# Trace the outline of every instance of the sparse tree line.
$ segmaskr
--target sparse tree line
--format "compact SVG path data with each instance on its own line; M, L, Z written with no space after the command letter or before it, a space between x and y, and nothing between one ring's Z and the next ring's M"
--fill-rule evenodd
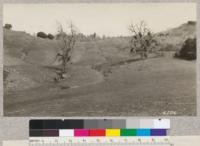
M77 33L76 35L75 33L77 40L82 41L89 41L98 40L102 38L99 36L98 37L96 33L94 33L90 35L85 35L81 33ZM55 35L54 35L50 33L46 34L47 33L41 31L37 33L37 37L43 38L46 39L47 38L53 40L54 39L58 40L63 37L59 36L62 34L59 33Z

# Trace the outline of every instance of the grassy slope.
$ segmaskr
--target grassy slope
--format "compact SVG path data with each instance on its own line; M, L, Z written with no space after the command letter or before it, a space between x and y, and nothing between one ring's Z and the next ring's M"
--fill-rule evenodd
M180 26L175 28L173 28L168 30L157 34L157 36L160 36L158 35L161 34L168 34L160 37L158 37L157 37L158 41L160 41L163 45L164 46L169 45L173 45L172 51L173 50L180 49L180 48L184 42L187 38L194 38L196 35L196 23L194 24L185 23ZM170 49L169 47L168 49Z
M55 54L57 46L57 42L46 39L45 39L34 37L24 32L14 31L4 29L4 50L5 60L6 61L7 58L8 57L6 56L15 58L19 60L27 63L31 63L37 65L47 65L51 64L54 60L53 59L55 58ZM10 63L8 59L8 62L6 62L6 65L13 65L11 61ZM22 56L26 53L27 53L25 57Z
M21 32L9 30L4 30L4 69L7 74L7 78L5 82L5 90L22 90L39 86L45 83L49 83L53 82L53 78L56 76L55 67L59 64L55 60L56 53L58 50L59 42L55 40L51 40L34 37L24 32ZM77 84L82 84L82 82L97 82L102 76L87 66L92 65L96 62L103 62L105 59L98 54L98 50L99 49L95 50L91 47L86 49L88 44L77 44L76 49L73 54L72 61L75 65L74 67L69 67L68 71L72 79L69 81L69 86L73 86L73 82L78 82L77 80L81 81ZM82 79L81 74L85 76L85 81ZM27 54L24 56L25 52ZM75 81L72 80L75 78ZM79 74L76 72L80 72ZM87 53L84 52L87 51Z
M38 86L43 82L52 77L53 75L52 73L48 73L47 69L40 67L43 65L49 65L53 60L56 50L56 42L54 41L46 40L34 37L24 32L13 31L4 29L4 70L7 71L8 75L6 81L4 82L5 88L5 90L21 90Z
M177 60L166 57L164 58L157 58L142 62L138 62L120 66L121 67L114 67L110 76L102 82L95 84L66 89L60 88L64 85L61 83L57 85L45 86L29 90L18 92L11 92L6 94L5 103L5 114L9 116L11 115L24 116L39 116L43 115L50 116L114 116L129 116L138 115L147 116L151 115L158 116L158 115L163 116L165 111L169 111L176 112L176 115L196 115L196 93L195 62L191 62L182 60ZM34 107L35 103L37 103L37 107Z
M163 111L176 111L178 115L195 115L195 108L196 86L195 81L195 62L190 62L181 60L173 59L171 54L162 58L151 59L147 61L142 61L110 67L110 71L109 75L105 77L99 72L91 68L100 64L117 64L117 62L131 58L128 52L123 50L128 46L128 40L123 38L113 38L99 41L78 43L72 58L73 65L68 70L70 77L66 80L56 84L51 81L55 75L55 65L54 58L58 42L56 41L45 40L40 38L35 38L23 32L19 32L4 30L4 71L8 72L6 77L4 94L5 110L5 115L30 116L30 112L34 116L48 115L61 116L89 115L93 116L100 115L121 115L125 116L140 115L163 115ZM186 35L193 35L193 29L183 25L179 28L172 30L169 36L164 38L166 42L176 43L173 38L181 38ZM23 57L23 51L28 52L26 57ZM37 107L33 107L37 101ZM177 32L185 31L181 33Z

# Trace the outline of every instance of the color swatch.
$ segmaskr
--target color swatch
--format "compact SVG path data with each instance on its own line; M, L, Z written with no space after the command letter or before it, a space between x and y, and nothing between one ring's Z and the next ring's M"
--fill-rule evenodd
M70 119L64 120L59 120L55 119L57 120L31 120L30 122L29 129L29 133L30 137L85 137L92 136L90 137L99 136L111 137L128 136L166 136L167 134L167 129L169 129L170 125L170 123L166 120L155 120L157 119L149 120L142 120L141 123L137 123L137 121L131 121L134 123L132 126L130 121L122 120L110 120L112 119L106 120L83 120L77 119L68 120ZM159 128L154 128L153 126L157 127Z
M120 136L120 129L106 129L106 135L104 135L109 137L112 136L112 137L115 136Z
M121 129L121 136L136 136L137 134L136 133L136 129Z
M97 137L101 136L105 136L105 131L107 130L103 129L90 129L89 131L89 135L92 136L99 136Z

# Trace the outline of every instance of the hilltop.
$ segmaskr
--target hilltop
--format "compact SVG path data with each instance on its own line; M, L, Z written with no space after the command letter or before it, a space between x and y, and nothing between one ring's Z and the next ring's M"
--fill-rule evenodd
M184 42L187 38L192 38L196 37L196 22L194 21L188 21L188 22L181 25L175 28L172 28L165 31L161 32L157 34L157 38L164 46L169 51L171 46L171 50L175 50L180 49L180 48Z

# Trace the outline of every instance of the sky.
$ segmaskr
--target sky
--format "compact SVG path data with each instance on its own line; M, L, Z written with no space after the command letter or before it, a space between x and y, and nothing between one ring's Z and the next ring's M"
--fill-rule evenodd
M63 27L67 28L67 24L71 22L77 27L78 31L82 33L87 35L91 34L95 32L100 36L104 35L109 36L125 36L130 34L128 27L131 23L136 24L141 21L145 21L148 27L154 32L158 32L166 30L180 25L187 22L189 20L196 20L196 3L74 3L58 4L4 4L3 11L3 23L9 23L13 25L13 30L25 31L32 34L42 31L48 33L54 34L57 32L58 24L59 23L63 25Z

